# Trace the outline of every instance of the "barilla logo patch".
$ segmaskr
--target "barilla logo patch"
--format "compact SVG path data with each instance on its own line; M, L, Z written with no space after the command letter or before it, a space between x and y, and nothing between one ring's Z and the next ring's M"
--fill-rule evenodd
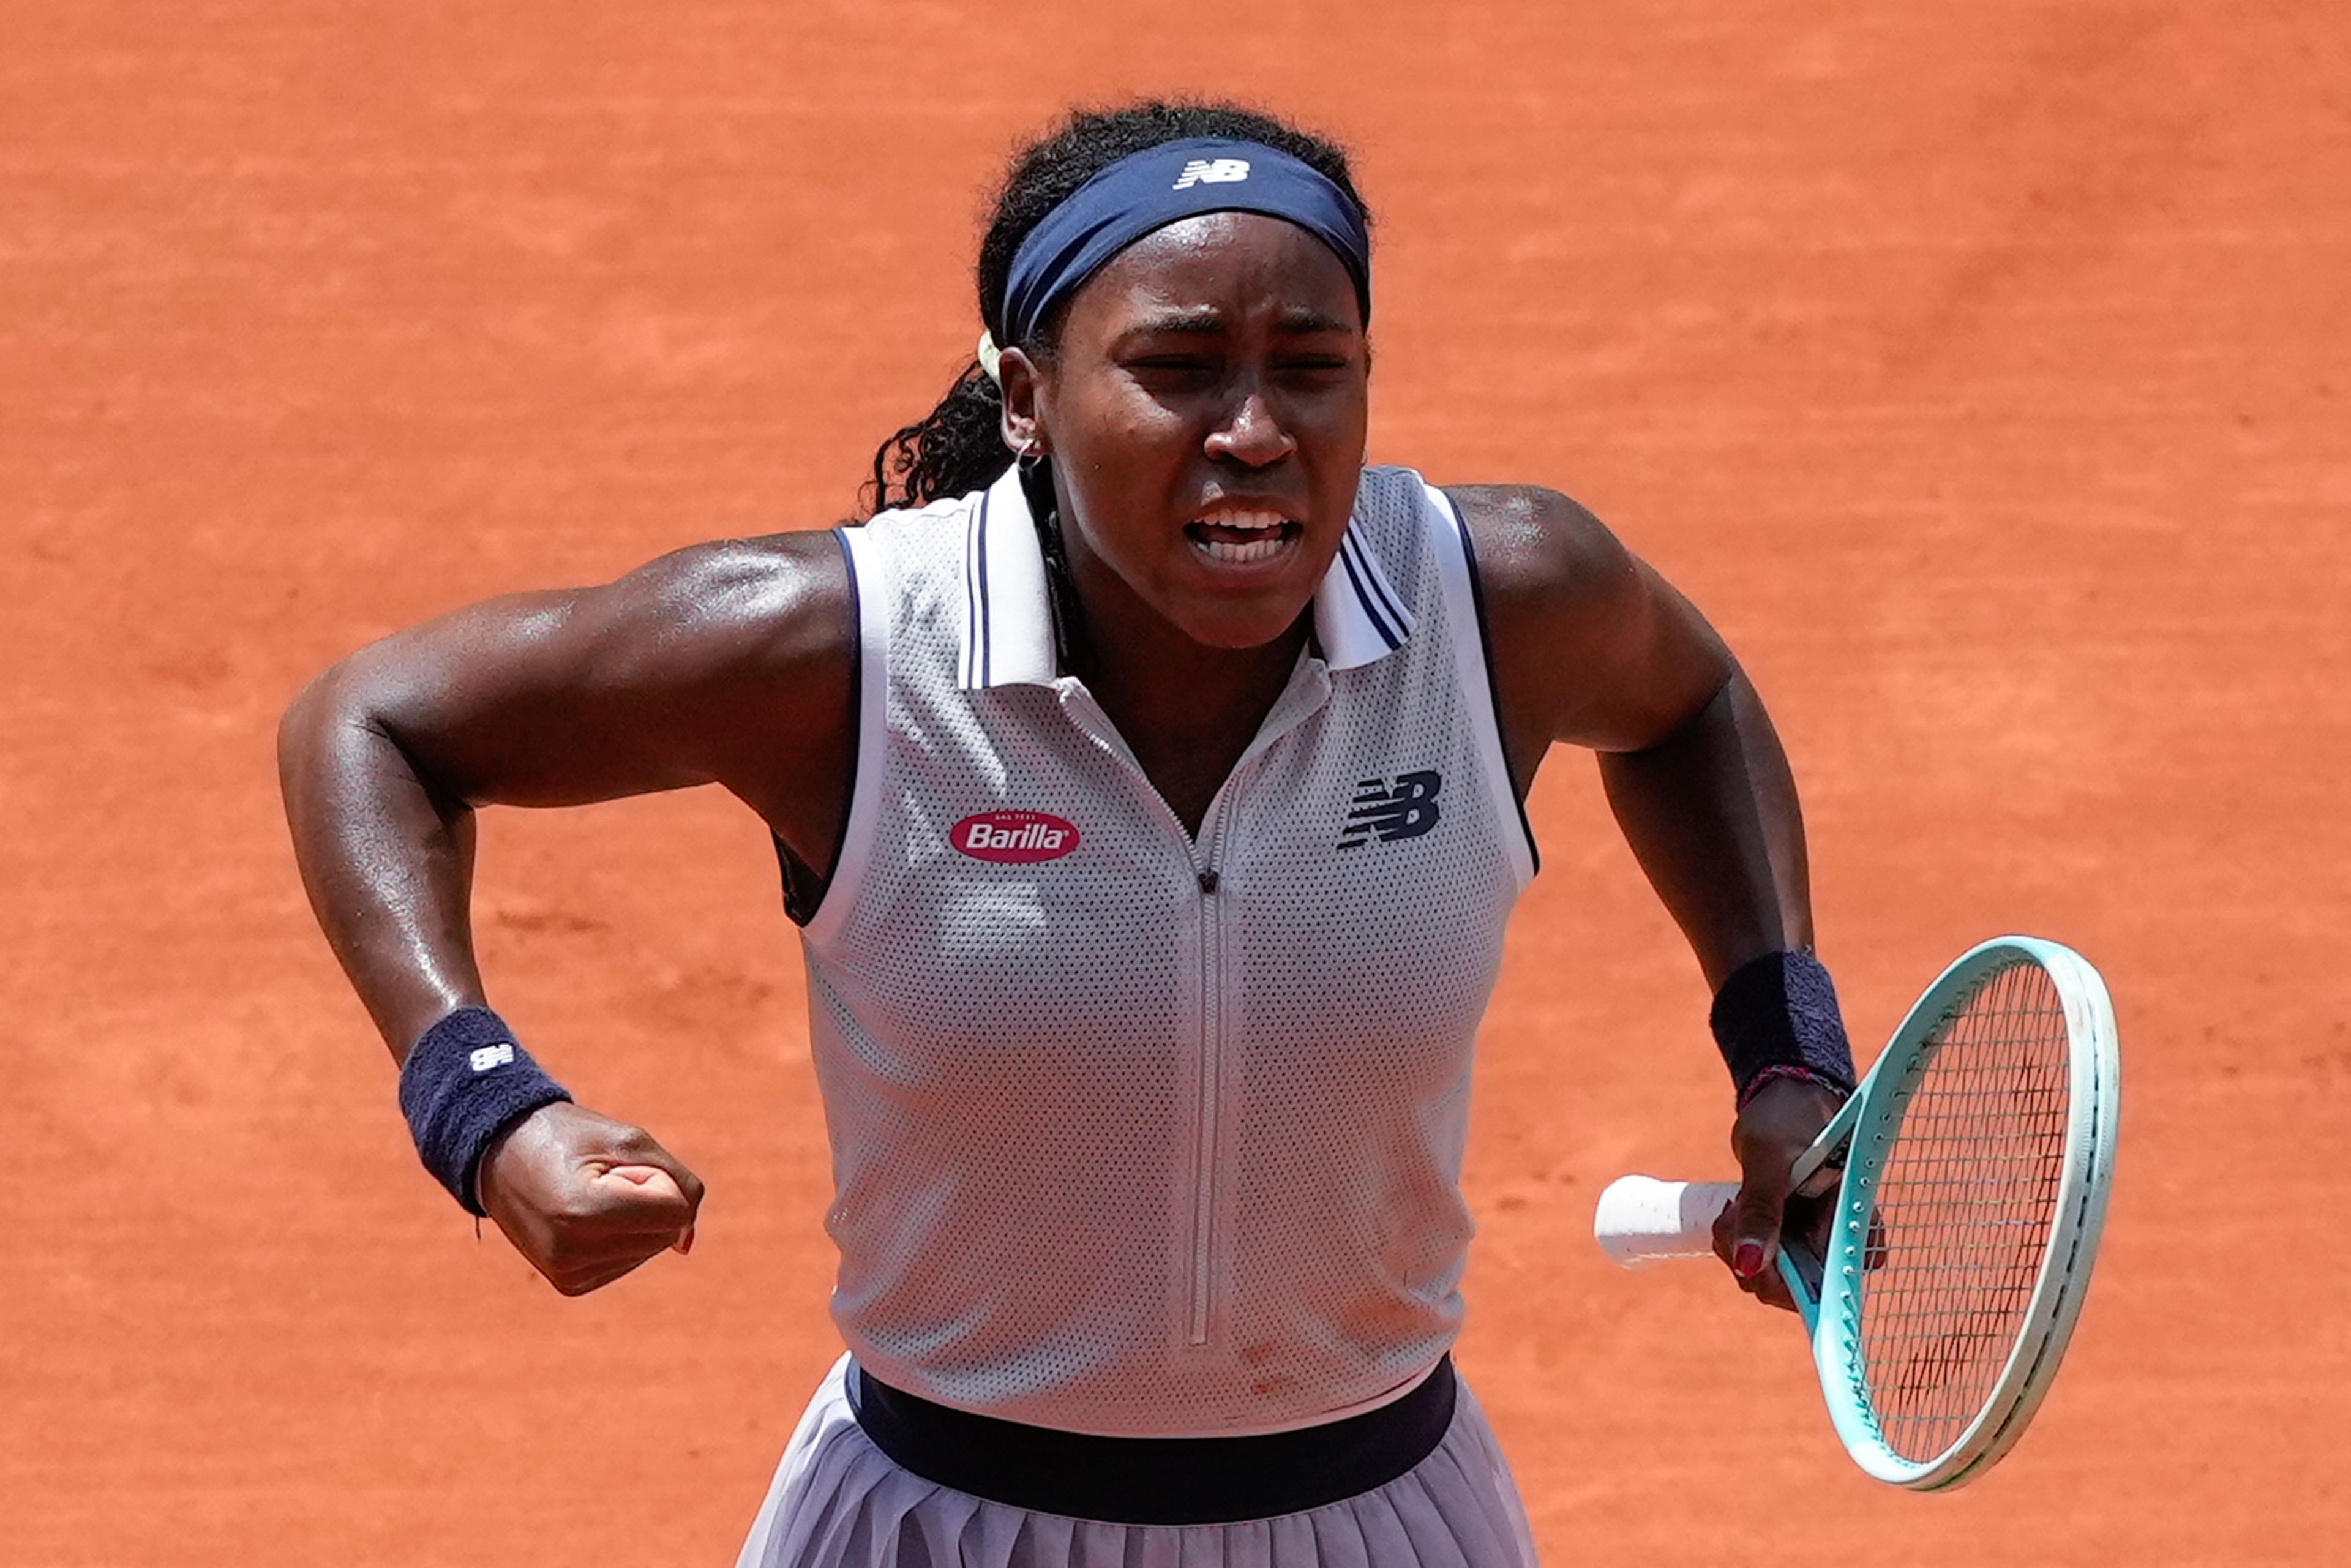
M950 830L950 841L956 850L970 857L998 863L1025 864L1055 860L1075 852L1081 839L1077 826L1054 815L1029 810L996 810L967 817Z
M1186 162L1171 190L1183 191L1200 183L1240 183L1248 180L1251 166L1246 159L1221 158L1214 160L1192 160Z

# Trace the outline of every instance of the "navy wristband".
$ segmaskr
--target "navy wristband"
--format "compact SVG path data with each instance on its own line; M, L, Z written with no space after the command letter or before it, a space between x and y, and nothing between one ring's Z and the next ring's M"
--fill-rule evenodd
M1708 1023L1737 1087L1740 1105L1771 1077L1791 1077L1818 1082L1849 1096L1857 1082L1854 1060L1833 984L1824 967L1808 949L1765 954L1734 970L1717 993Z
M523 1116L548 1103L569 1101L572 1096L538 1066L497 1014L485 1008L465 1008L443 1018L419 1039L405 1059L400 1077L400 1101L423 1165L467 1211L479 1218L487 1214L477 1197L476 1174L481 1159L496 1139Z

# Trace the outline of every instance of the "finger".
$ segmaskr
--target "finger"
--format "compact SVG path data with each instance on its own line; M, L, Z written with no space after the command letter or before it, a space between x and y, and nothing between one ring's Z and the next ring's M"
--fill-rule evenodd
M643 1217L644 1229L660 1229L667 1239L674 1239L694 1224L697 1206L669 1171L661 1167L633 1164L609 1166L593 1176L592 1187L608 1209Z
M668 1165L632 1165L612 1166L606 1174L635 1183L648 1191L674 1195L686 1210L684 1227L678 1228L670 1248L683 1256L690 1252L694 1238L695 1218L705 1190L703 1184L690 1170L674 1161ZM667 1151L659 1151L665 1158Z
M550 1279L568 1280L634 1266L675 1247L684 1239L676 1211L632 1212L609 1209L601 1213L580 1216L553 1224L535 1245L521 1249Z
M1735 1239L1734 1215L1736 1211L1735 1203L1726 1203L1716 1216L1711 1227L1710 1239L1713 1249L1726 1267L1731 1266Z
M636 1164L614 1164L597 1173L599 1181L619 1180L639 1188L648 1197L683 1204L686 1201L684 1190L670 1172L658 1166Z
M548 1277L569 1293L576 1293L616 1280L666 1252L676 1250L680 1238L674 1230L570 1238L553 1248L544 1260L534 1260Z
M1782 1216L1785 1172L1750 1172L1731 1208L1730 1265L1735 1275L1746 1282L1769 1277L1771 1263L1777 1250Z
M1797 1312L1798 1309L1789 1287L1775 1266L1767 1269L1753 1280L1743 1283L1750 1293L1767 1305L1791 1312Z
M686 1173L687 1180L694 1182L691 1190L680 1186L669 1171L658 1166L628 1166L613 1167L604 1175L634 1184L647 1193L673 1198L686 1208L687 1218L683 1228L674 1231L674 1239L668 1241L668 1249L683 1256L691 1252L695 1233L695 1213L698 1206L701 1184Z
M634 1210L650 1204L652 1212L631 1218L636 1221L622 1235L656 1239L657 1246L684 1255L690 1253L695 1235L697 1195L682 1188L669 1171L658 1166L631 1165L611 1167L599 1175L599 1182L623 1184L619 1188L606 1187L622 1194L627 1199L624 1209Z
M618 1165L648 1166L666 1173L691 1206L698 1207L704 1195L704 1183L687 1166L642 1129L632 1127L626 1141L614 1151Z
M549 1275L550 1281L561 1294L570 1297L584 1295L611 1283L635 1270L658 1253L658 1249L653 1252L626 1260L609 1262L591 1268L585 1267L563 1271L560 1275Z
M1744 1292L1771 1306L1793 1312L1799 1311L1791 1291L1777 1268L1768 1267L1753 1276L1739 1276L1733 1269L1735 1281ZM1716 1218L1712 1231L1712 1244L1715 1251L1727 1267L1732 1266L1736 1239L1738 1209L1735 1204L1726 1204Z
M1741 1291L1768 1304L1792 1312L1797 1310L1791 1292L1776 1268L1768 1267L1750 1276L1740 1276L1733 1266L1734 1278ZM1732 1267L1737 1241L1737 1206L1726 1205L1714 1222L1712 1236L1713 1249L1727 1267Z

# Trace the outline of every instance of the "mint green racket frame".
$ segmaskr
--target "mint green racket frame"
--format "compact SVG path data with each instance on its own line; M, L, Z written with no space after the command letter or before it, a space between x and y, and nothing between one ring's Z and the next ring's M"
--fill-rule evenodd
M2098 973L2070 947L2030 936L2005 936L1983 943L1959 957L1926 990L1861 1087L1791 1173L1797 1191L1825 1193L1835 1155L1844 1155L1825 1254L1816 1258L1799 1246L1782 1246L1778 1263L1811 1335L1828 1410L1839 1437L1860 1468L1879 1480L1917 1490L1949 1490L1979 1476L2007 1451L2029 1423L2051 1383L2077 1319L2098 1249L2113 1175L2119 1108L2119 1056L2112 1002ZM1939 1455L1906 1458L1889 1447L1868 1384L1863 1334L1865 1260L1880 1184L1915 1092L1938 1047L1942 1028L1958 1008L2000 973L2024 962L2041 967L2056 988L2070 1036L2068 1118L2053 1227L2014 1347L1979 1414Z

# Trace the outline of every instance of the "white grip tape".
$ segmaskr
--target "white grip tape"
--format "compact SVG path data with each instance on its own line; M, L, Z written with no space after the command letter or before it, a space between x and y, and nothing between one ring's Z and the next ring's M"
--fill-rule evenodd
M1622 1267L1638 1267L1670 1259L1713 1257L1712 1230L1717 1217L1737 1197L1737 1183L1667 1181L1642 1176L1625 1176L1612 1183L1600 1196L1594 1218L1594 1238L1610 1259Z

